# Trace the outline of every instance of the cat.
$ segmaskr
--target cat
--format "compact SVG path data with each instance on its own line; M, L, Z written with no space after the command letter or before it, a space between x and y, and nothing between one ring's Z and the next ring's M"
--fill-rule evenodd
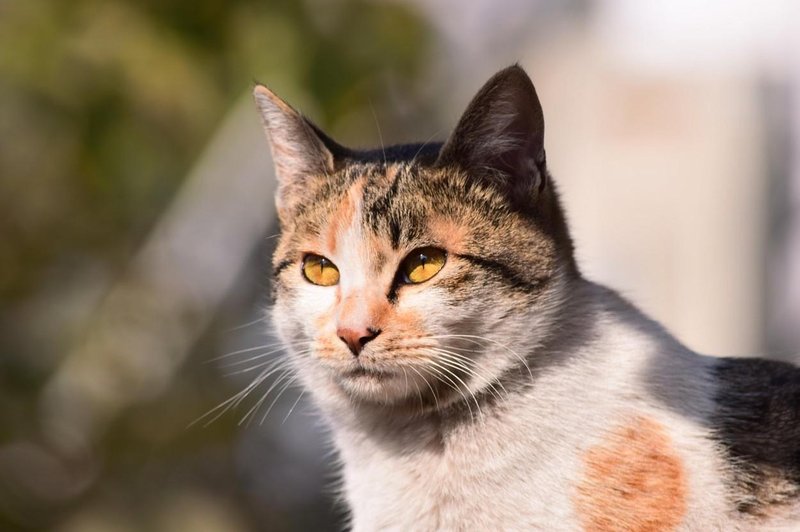
M617 531L800 530L800 370L787 363L759 359L715 358L694 353L614 291L584 279L577 265L568 227L545 156L543 112L533 84L521 66L513 65L495 74L478 92L446 141L359 151L341 146L262 84L253 90L271 148L278 184L275 200L282 233L274 255L274 327L299 378L329 422L341 462L342 487L352 530L560 530Z

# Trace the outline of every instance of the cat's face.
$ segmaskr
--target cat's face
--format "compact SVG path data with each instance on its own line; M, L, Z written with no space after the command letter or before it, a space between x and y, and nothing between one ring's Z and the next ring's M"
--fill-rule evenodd
M506 372L528 371L528 354L545 337L560 302L561 286L574 270L566 231L537 146L519 142L520 129L542 127L506 120L517 102L503 101L504 124L476 122L497 120L497 116L469 116L470 109L435 161L396 148L387 159L351 152L333 143L266 89L258 87L256 93L270 137L280 181L278 203L282 232L274 258L276 295L273 321L305 384L323 400L340 400L439 408L475 393L498 393L497 384ZM476 146L475 127L481 136L494 126L492 140ZM469 108L486 107L486 87ZM507 181L505 175L521 174L525 182ZM497 134L513 126L511 141ZM486 85L503 88L503 78ZM519 77L521 68L504 74Z

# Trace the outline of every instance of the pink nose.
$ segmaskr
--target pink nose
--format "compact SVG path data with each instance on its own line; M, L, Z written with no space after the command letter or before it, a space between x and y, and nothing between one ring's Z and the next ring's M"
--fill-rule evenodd
M361 328L339 327L337 330L337 335L348 347L354 356L358 356L366 343L372 340L380 334L381 330L368 327Z

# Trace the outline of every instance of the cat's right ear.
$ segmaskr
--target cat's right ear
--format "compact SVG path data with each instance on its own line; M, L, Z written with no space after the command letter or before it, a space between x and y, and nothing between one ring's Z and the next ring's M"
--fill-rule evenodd
M279 214L283 214L299 201L310 180L328 175L334 171L337 158L343 155L344 149L328 137L317 127L268 88L260 84L255 87L253 92L270 146L278 182L276 201Z

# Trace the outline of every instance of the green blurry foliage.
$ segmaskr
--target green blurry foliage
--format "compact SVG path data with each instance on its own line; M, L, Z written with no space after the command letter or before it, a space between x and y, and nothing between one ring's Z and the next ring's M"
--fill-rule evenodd
M86 255L118 267L127 259L186 174L189 167L232 102L257 79L299 99L299 106L329 126L367 100L379 108L382 102L374 80L388 70L395 80L414 79L421 65L427 33L417 17L404 6L386 2L344 1L168 1L73 0L69 2L27 0L0 2L0 207L4 220L0 228L0 296L6 301L27 297L39 285L49 266L67 256Z

